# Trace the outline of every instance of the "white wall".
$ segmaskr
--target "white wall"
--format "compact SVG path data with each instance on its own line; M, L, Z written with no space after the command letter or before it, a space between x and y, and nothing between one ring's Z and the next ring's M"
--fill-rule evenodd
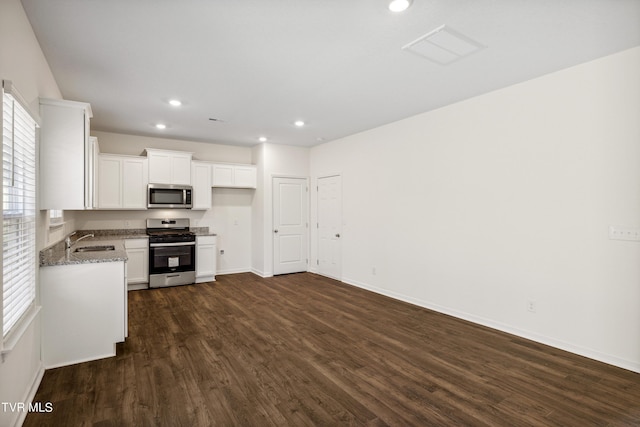
M139 136L92 130L91 135L97 137L101 152L108 153L131 155L143 155L144 148L152 148L174 150L192 152L194 160L222 162L223 163L239 163L250 164L252 156L251 153L251 148L246 147L181 140L153 137Z
M310 151L308 148L265 143L253 148L253 162L258 165L258 183L259 189L256 193L256 198L253 205L253 222L255 229L253 240L253 272L264 277L273 276L273 241L272 226L273 216L272 193L272 183L273 177L279 176L309 178L309 155Z
M255 190L245 189L217 189L212 189L212 208L205 211L199 210L148 210L134 211L128 210L116 211L77 211L69 214L73 215L75 227L79 229L145 229L147 218L175 217L190 218L192 227L208 227L210 231L217 234L218 263L217 268L218 274L223 274L250 271L252 266L251 250L252 222L252 206ZM97 137L101 152L130 155L141 155L145 148L158 148L194 152L194 159L208 161L250 164L251 160L251 148L243 147L178 140L145 137L104 132L92 131L92 135ZM224 250L224 255L220 256L220 250Z
M0 0L0 79L11 80L33 110L37 112L39 108L38 97L61 98L61 94L33 32L19 0ZM4 361L0 361L0 402L30 402L38 386L43 370L40 358L40 332L39 317L28 328L12 352L7 355ZM18 424L25 414L21 413L4 412L0 408L0 426L9 426ZM46 231L43 212L38 217L37 250L43 248Z
M314 179L326 172L343 173L343 281L640 372L640 243L608 240L609 225L640 227L640 47L613 55L320 146L311 149L311 172ZM312 262L316 259L317 235L312 235ZM535 301L536 313L527 311L527 301ZM315 216L316 194L312 194L312 223Z

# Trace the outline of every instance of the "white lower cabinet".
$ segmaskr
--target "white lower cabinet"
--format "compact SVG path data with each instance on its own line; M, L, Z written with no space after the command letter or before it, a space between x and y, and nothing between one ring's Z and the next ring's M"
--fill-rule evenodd
M40 267L40 297L42 308L42 361L46 369L114 356L116 352L116 343L124 341L127 334L127 299L125 282L126 266L123 261L112 262L77 264Z
M196 283L200 283L210 281L215 281L216 269L216 257L217 253L216 248L216 243L217 239L216 236L197 236L196 245Z
M129 290L146 288L149 281L149 256L148 239L144 238L139 239L125 239L124 244L128 260L127 265L127 283Z

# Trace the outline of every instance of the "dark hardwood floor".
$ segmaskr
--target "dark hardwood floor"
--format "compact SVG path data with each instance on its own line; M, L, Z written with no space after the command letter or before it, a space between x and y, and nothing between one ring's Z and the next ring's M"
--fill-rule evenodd
M308 273L263 279L249 273L220 276L217 282L129 293L129 339L118 347L117 357L47 371L34 401L53 403L53 413L29 413L23 426L342 426L640 426L640 375L395 300Z

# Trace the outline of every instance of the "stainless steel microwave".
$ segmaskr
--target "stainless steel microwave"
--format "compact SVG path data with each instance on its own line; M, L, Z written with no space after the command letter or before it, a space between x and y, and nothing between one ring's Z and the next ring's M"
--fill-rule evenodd
M192 187L190 186L171 185L159 184L148 184L148 208L177 209L181 208L186 209L192 208Z

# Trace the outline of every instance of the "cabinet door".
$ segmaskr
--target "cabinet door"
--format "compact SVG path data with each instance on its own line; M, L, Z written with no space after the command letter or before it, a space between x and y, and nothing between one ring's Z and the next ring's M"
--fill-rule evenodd
M233 179L234 170L233 165L214 164L213 167L212 183L214 187L232 187L234 184L234 177Z
M90 119L87 114L84 114L84 122L83 126L84 134L84 171L83 175L84 181L84 204L85 209L90 209L94 208L94 193L93 186L94 176L91 176L94 167L91 163L93 159L93 148L95 137L91 141L90 134Z
M124 158L122 167L123 185L122 207L129 209L145 209L147 205L147 182L148 176L147 163L146 159L128 158Z
M154 152L148 152L149 172L149 183L158 184L171 184L171 171L172 163L170 153L152 151Z
M97 181L98 191L98 209L146 209L146 200L147 178L148 174L147 165L147 160L141 157L112 155L108 154L100 154L98 161L98 177Z
M86 160L85 181L85 204L87 209L93 209L98 207L97 192L98 167L99 155L99 145L96 137L89 137L85 149Z
M127 284L131 284L148 283L149 278L148 275L149 255L148 248L148 239L125 239L124 243L128 259L127 264Z
M211 165L209 164L197 162L192 162L192 175L193 197L193 209L207 209L211 208L212 185L211 184Z
M98 166L98 208L105 209L114 209L121 208L122 204L122 162L120 158L100 154Z
M234 186L238 187L247 188L256 188L257 184L257 171L255 167L249 166L234 166Z
M88 104L69 101L41 99L40 154L40 186L39 190L40 202L40 209L58 209L81 210L85 209L85 163L86 159L85 150L90 108Z
M171 184L180 185L191 185L191 154L171 154Z
M148 283L149 279L148 274L148 248L135 248L129 249L129 247L126 251L128 259L127 270L128 275L127 280L128 284Z
M215 280L216 268L216 236L198 236L197 240L196 255L196 282L198 283Z

